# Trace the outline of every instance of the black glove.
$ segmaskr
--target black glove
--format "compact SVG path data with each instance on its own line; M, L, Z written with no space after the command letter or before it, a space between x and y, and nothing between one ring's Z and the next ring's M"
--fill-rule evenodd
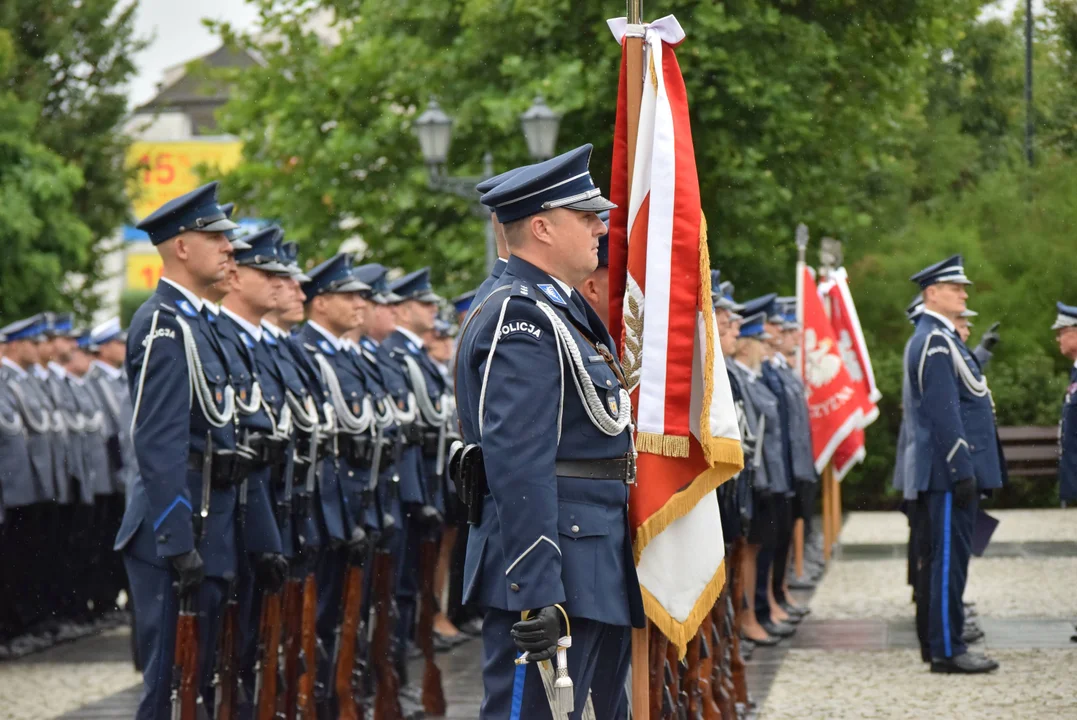
M350 559L353 563L362 563L369 549L370 539L364 528L360 526L357 526L352 529L349 541L347 543L347 548Z
M996 322L985 332L981 338L980 345L986 352L991 352L996 345L1000 342L1000 337L997 331L1001 323Z
M266 592L274 594L282 588L287 575L288 567L288 562L280 553L260 553L255 557L254 564L255 575L258 583Z
M511 631L512 638L519 649L528 653L528 662L537 662L551 659L555 656L560 633L560 611L555 607L549 606L541 609L528 620L523 620L514 624Z
M197 550L192 550L170 558L172 566L178 576L176 586L178 594L182 597L198 587L204 579L205 575L204 563Z
M974 477L969 477L961 480L954 486L953 495L955 504L959 509L964 509L970 506L977 496L976 482Z
M419 508L417 515L418 522L422 528L429 530L436 529L442 524L443 520L441 513L434 507L429 505L424 505Z

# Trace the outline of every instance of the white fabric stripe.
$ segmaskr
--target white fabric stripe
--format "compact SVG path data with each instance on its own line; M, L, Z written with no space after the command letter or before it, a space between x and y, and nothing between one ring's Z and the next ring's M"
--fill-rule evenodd
M514 569L519 562L544 541L550 544L557 551L559 556L561 556L562 552L557 544L544 535L540 535L520 556L518 556L505 572L506 577Z
M478 419L480 438L480 442L482 437L484 422L483 418L484 414L485 397L490 370L500 336L500 332L511 296L505 299L502 306L494 332L494 336L488 356L484 373L483 378L478 407Z
M949 452L946 459L949 464L958 450L963 444L968 450L968 444L963 438L959 438Z
M548 191L583 177L590 177L589 170L549 186L523 196L506 201L495 206L496 207L503 207L523 200Z
M968 279L962 272L957 274L952 274L939 277L935 279L935 283L956 282L968 281Z
M597 188L594 188L585 192L569 197L551 201L544 202L542 206L545 209L553 209L561 207L585 200L588 200L600 195L601 191Z
M652 155L647 183L650 188L650 205L648 217L645 303L638 409L637 431L665 435L665 414L673 227L676 169L676 152L673 117L663 75L661 38L655 33L649 33L647 38L648 52L645 58L645 69L653 66L658 88L648 80L644 82L644 108L640 113L649 112L654 116Z
M1067 327L1077 326L1077 317L1062 314L1058 314L1052 329L1059 329Z
M878 389L862 328L848 282L848 274L845 267L841 267L831 273L835 281L845 307L845 311L853 331L857 354L861 363L861 367L869 386L869 400L875 404L882 396Z

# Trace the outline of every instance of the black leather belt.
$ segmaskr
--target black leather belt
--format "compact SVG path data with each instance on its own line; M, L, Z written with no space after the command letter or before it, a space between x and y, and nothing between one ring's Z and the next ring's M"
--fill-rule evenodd
M558 476L562 476L598 480L611 480L624 482L630 484L635 482L636 476L636 465L634 457L630 455L617 458L586 460L556 460L555 471Z
M230 451L213 453L210 472L211 486L216 489L228 489L241 483L247 476L252 468L251 461ZM201 474L203 469L204 452L192 450L188 455L187 469Z

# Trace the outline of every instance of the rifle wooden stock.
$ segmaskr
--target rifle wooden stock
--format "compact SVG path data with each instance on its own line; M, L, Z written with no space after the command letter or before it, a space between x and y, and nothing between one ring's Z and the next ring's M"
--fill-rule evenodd
M198 713L199 696L198 665L198 639L197 616L193 607L193 600L189 597L181 599L176 624L176 636L172 677L171 700L172 711L171 716L173 720L196 720Z
M665 646L667 639L652 624L649 642L649 666L648 671L650 687L649 695L650 703L650 716L652 720L663 720L663 698L665 678L664 668L665 664L666 650Z
M265 593L263 597L259 627L259 653L256 682L257 692L255 717L259 720L272 720L276 716L277 704L278 653L281 634L281 597L279 593Z
M314 574L310 573L305 577L303 589L301 627L301 649L306 665L298 683L297 712L300 720L316 720L315 688L317 657L316 618L317 614L317 592Z
M337 699L339 720L363 720L365 710L360 705L360 693L353 685L353 674L356 663L356 646L362 605L363 571L359 566L350 563L347 568L342 596L340 628L334 673L333 686Z
M667 642L666 656L667 665L670 669L670 676L668 684L669 691L673 699L674 711L672 716L678 720L687 719L687 712L688 698L682 687L681 679L683 674L676 645Z
M296 577L288 577L283 590L283 659L284 665L282 677L283 684L278 715L285 720L295 720L298 707L298 691L302 629L303 587L303 579Z
M217 720L237 720L239 711L239 697L238 654L239 639L238 616L238 603L233 593L225 607L218 650L218 681L216 711Z
M379 549L375 552L373 566L373 585L372 589L375 614L375 622L371 644L371 655L374 661L377 684L374 709L374 720L402 720L403 716L399 701L399 683L392 655L392 636L394 624L393 599L393 557L387 550Z
M435 716L443 716L447 709L440 670L436 664L433 640L433 625L436 612L436 602L434 580L438 558L438 544L435 538L422 540L419 550L419 569L421 581L421 591L419 615L416 627L416 641L424 657L424 667L422 691L422 700L425 712Z
M709 651L706 658L701 657L700 662L697 682L699 687L700 703L700 711L704 720L721 720L722 716L714 697L713 679L722 648L717 643L713 642L713 625L712 616L709 612L702 622L699 633L700 641L707 641Z
M689 642L686 649L686 660L687 666L681 677L681 687L682 697L687 700L685 709L689 718L694 719L703 717L700 677L701 656L700 649L700 637L698 632Z
M730 616L731 608L731 601L727 594L723 593L720 597L711 615L722 651L715 678L716 686L714 696L721 712L727 715L734 712L735 706L733 698L733 694L731 665L732 655L730 651L733 628L732 620Z

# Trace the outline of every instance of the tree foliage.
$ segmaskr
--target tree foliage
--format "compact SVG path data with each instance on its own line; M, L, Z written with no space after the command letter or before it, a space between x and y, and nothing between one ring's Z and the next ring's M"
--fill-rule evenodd
M131 57L143 44L132 35L135 4L112 0L8 0L0 5L0 116L4 117L1 177L5 201L0 208L0 239L6 250L0 258L1 310L5 318L50 309L72 308L85 315L99 304L91 289L101 274L99 260L128 211L124 159L127 143L120 130L126 110L125 86L135 70Z

